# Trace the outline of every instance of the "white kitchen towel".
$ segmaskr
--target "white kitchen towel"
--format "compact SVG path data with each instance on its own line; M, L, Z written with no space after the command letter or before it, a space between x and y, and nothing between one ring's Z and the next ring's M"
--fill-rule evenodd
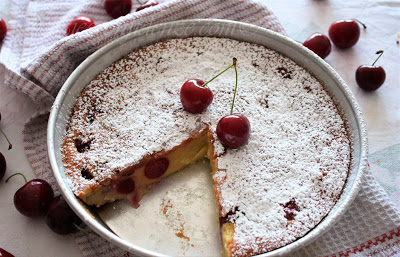
M160 5L113 20L105 13L103 1L97 0L82 1L78 0L62 1L40 0L13 0L10 9L9 31L0 53L0 61L6 68L6 84L29 95L38 105L38 112L26 123L24 131L24 140L26 155L36 175L50 182L57 192L58 190L48 161L46 145L46 131L49 109L63 83L76 66L89 55L110 41L135 30L162 22L194 18L214 18L235 20L253 24L285 34L277 19L267 7L253 0L243 0L219 1L215 0L163 1ZM400 215L390 202L386 194L368 171L365 178L362 189L349 210L333 227L317 240L297 252L296 256L393 256L400 255ZM75 234L76 241L85 256L133 256L96 235L80 232ZM65 32L68 23L76 16L90 16L98 25L88 30L66 37Z

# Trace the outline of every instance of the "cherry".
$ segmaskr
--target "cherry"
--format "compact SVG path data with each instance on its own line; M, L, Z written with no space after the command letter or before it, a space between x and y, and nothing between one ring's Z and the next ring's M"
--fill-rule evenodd
M380 57L382 56L383 52L382 50L375 52L380 55L377 58L371 66L367 65L362 65L357 68L355 76L358 86L363 89L369 91L373 91L379 88L384 83L386 76L386 74L384 70L381 66L375 66L375 64Z
M233 63L224 70L210 80L205 83L203 80L197 79L190 79L185 82L181 88L180 93L180 99L183 106L188 112L193 113L200 113L204 111L212 102L213 98L213 93L206 85L215 79L233 66Z
M218 138L224 146L229 148L236 149L244 145L248 142L250 135L251 128L250 127L250 123L246 116L240 113L233 113L234 103L237 91L237 87L238 77L236 64L238 59L233 58L233 65L235 69L236 80L234 94L231 109L230 115L225 116L220 119L217 125L216 132Z
M364 28L365 30L366 26L366 25L357 20L338 20L331 24L330 28L329 29L329 36L334 45L338 47L339 48L347 48L351 47L356 44L360 36L360 29L358 23L360 23Z
M72 233L78 230L78 225L82 222L79 217L75 214L67 203L61 195L54 197L49 206L46 216L46 223L51 230L56 233L63 235L67 234Z
M6 170L7 167L6 162L4 155L0 152L0 180L4 177Z
M328 37L320 33L314 33L302 44L323 59L327 57L330 54L331 50L331 45L330 41Z
M167 170L169 166L169 160L166 158L157 158L159 159L154 159L147 163L144 170L144 174L147 178L152 179L158 178L159 177L163 175Z
M136 12L140 11L149 7L155 6L158 5L158 2L153 0L150 0L143 4L138 0L137 0L140 5L136 10Z
M67 30L67 34L68 36L78 32L80 32L95 26L95 24L93 20L87 17L82 16L74 19L68 24Z
M15 257L14 255L5 250L1 248L0 249L0 257Z
M0 42L4 39L7 33L7 27L5 22L1 17L0 20Z
M235 149L239 148L245 144L246 144L250 136L250 123L246 116L240 113L233 113L235 114L228 115L221 118L217 125L217 129L216 130L218 138L224 146Z
M130 0L106 0L105 3L105 8L107 13L114 18L119 18L117 17L128 15L126 14L130 13L132 6L132 1Z
M204 111L212 102L213 98L213 93L209 88L204 86L205 82L199 79L190 79L185 82L181 88L180 93L180 99L183 106L188 112L193 113L200 113Z
M134 190L135 188L135 182L130 178L125 178L121 180L115 182L113 186L117 192L121 193L122 194L128 194Z
M21 173L16 173L7 178L6 183L12 177L16 175L20 175L24 177L26 184L16 191L14 195L14 204L17 210L22 214L28 217L36 217L41 216L46 214L48 207L54 196L54 192L50 185L45 181L41 179L34 179L27 182L26 177Z

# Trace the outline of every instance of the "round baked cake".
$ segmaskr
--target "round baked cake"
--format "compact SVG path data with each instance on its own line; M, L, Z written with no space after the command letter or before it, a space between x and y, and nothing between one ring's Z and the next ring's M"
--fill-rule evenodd
M183 39L171 39L141 48L113 64L95 77L83 91L73 109L62 147L63 160L65 173L75 195L88 205L100 206L118 199L127 198L135 208L144 194L161 179L203 158L210 158L216 203L218 208L225 256L249 256L264 253L285 245L304 235L318 224L332 209L339 197L346 180L351 162L351 142L345 120L339 108L319 80L292 60L263 46L221 38L196 37ZM232 68L207 85L214 93L213 103L203 112L199 114L187 113L180 100L180 88L187 79L196 78L207 81L231 64L233 57L237 58L238 86L234 110L245 115L251 123L251 135L247 144L238 149L225 148L216 136L216 126L221 117L229 114L235 88L235 74Z

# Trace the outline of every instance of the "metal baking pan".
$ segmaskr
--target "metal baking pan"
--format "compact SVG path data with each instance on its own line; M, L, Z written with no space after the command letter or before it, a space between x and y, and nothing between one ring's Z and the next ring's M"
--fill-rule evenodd
M217 256L221 254L217 213L213 207L212 183L207 162L201 162L187 168L185 172L181 172L168 178L142 199L139 209L132 209L126 201L120 201L101 208L86 208L77 200L68 185L64 174L60 149L66 125L76 100L85 86L101 71L130 52L147 45L167 39L197 36L222 37L258 44L277 51L293 60L316 76L325 86L343 110L348 121L353 142L352 153L352 166L346 183L340 198L335 206L319 224L305 235L292 243L262 255L263 256L279 256L286 255L313 241L329 229L349 207L360 189L362 178L367 166L367 135L360 108L349 88L336 72L323 60L302 45L278 33L252 25L233 21L209 19L198 19L170 22L148 27L131 33L112 42L98 50L79 65L64 84L57 97L52 108L48 125L48 149L50 162L56 179L66 200L83 221L98 234L121 248L141 256L195 256ZM196 197L196 201L189 201L190 197ZM186 194L188 199L182 198ZM206 208L201 206L211 206Z

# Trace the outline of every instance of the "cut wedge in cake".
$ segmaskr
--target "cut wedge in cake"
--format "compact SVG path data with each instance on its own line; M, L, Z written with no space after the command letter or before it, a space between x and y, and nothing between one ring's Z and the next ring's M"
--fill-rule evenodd
M196 37L184 39L171 39L142 48L121 59L102 72L86 87L77 101L68 125L62 151L65 174L76 196L88 205L99 206L120 199L128 198L133 207L138 207L141 197L163 178L203 158L210 159L216 204L218 208L225 256L251 256L267 252L287 244L301 237L317 225L332 209L340 195L349 171L351 142L342 113L322 84L311 74L291 60L274 51L258 45L221 38ZM229 70L207 85L214 93L214 100L206 110L198 114L189 113L181 105L179 93L182 83L191 78L208 79L230 64L234 56L238 59L239 87L235 102L235 110L246 115L251 124L251 135L247 144L238 149L225 148L218 139L215 131L219 119L229 112L234 91L235 79L234 70Z

